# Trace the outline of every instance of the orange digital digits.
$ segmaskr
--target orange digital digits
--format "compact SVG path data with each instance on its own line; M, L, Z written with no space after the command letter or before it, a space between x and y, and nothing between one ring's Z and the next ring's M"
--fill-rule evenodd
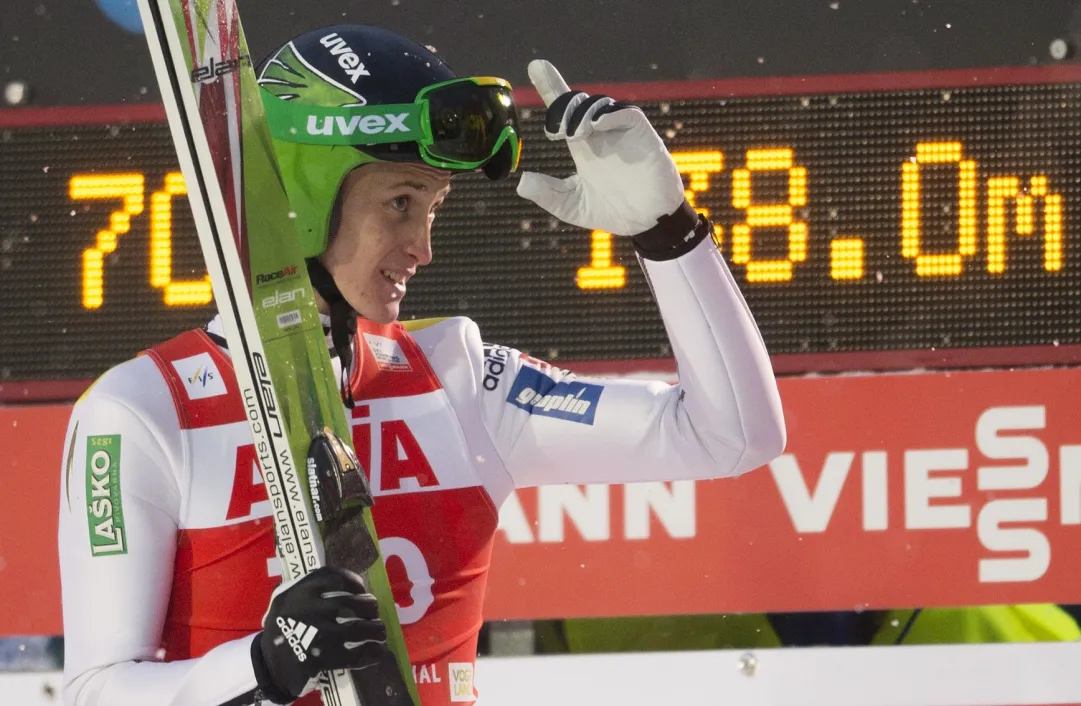
M808 245L808 231L806 222L793 219L793 208L807 205L806 168L793 166L793 150L786 148L774 149L753 149L746 152L746 168L733 171L733 207L746 210L746 221L732 226L732 263L744 265L748 283L763 282L788 282L793 277L793 263L806 261ZM785 204L755 204L752 198L751 173L759 171L785 171L788 178L788 198ZM786 259L755 260L752 255L752 235L754 227L779 227L787 227L788 251Z
M975 161L962 159L962 146L960 142L917 143L915 159L904 163L902 167L902 257L916 260L916 274L921 277L954 276L962 274L964 258L974 255L978 247L977 225L976 166ZM958 163L958 245L956 253L924 253L921 247L921 164Z
M1007 201L1013 200L1015 208L1015 232L1022 237L1035 233L1034 200L1043 199L1044 269L1050 272L1061 271L1063 264L1063 214L1061 194L1049 192L1046 175L1032 176L1027 190L1021 191L1019 178L1015 176L990 177L987 182L988 215L987 220L987 268L989 273L998 274L1004 272L1006 267Z
M132 217L143 213L145 205L145 176L141 173L118 173L114 174L73 175L69 181L69 198L74 201L87 200L119 199L123 206L110 214L109 227L98 232L93 246L83 252L82 301L85 309L99 309L104 301L105 267L104 256L115 251L119 238L130 230ZM186 281L172 281L172 197L187 193L181 172L166 174L162 190L152 194L150 209L150 248L149 281L152 286L164 290L163 300L167 306L200 306L210 303L213 297L208 274L202 280Z
M976 161L965 158L960 141L917 142L914 156L901 165L901 255L914 262L917 277L956 277L962 275L966 261L979 251L978 175ZM795 209L808 205L808 169L796 165L792 148L747 149L745 166L732 172L732 207L746 211L745 220L731 227L731 263L743 266L748 284L790 282L795 264L806 261L809 247L808 223L797 219ZM986 180L987 215L986 272L999 275L1007 270L1007 236L1028 237L1043 229L1043 270L1056 273L1064 267L1063 196L1051 190L1047 175L1037 174L1025 180L1018 175L992 176ZM118 200L121 206L110 214L108 226L97 232L92 246L84 250L82 260L82 304L87 309L101 308L105 298L105 256L115 251L120 237L131 229L131 219L142 214L145 206L145 175L141 173L73 174L68 184L70 200ZM181 172L167 173L161 189L151 194L149 209L150 262L149 284L163 291L163 301L169 307L203 306L214 300L209 275L193 280L174 280L172 210L174 199L187 193ZM925 165L956 165L957 245L951 252L928 252L924 244L922 214L926 196L922 181ZM583 290L620 290L626 286L626 267L614 263L612 234L597 230L591 232L590 265L577 269L577 286ZM685 198L700 213L709 217L709 209L697 203L697 195L714 187L712 177L724 171L725 155L716 149L671 153L679 172L688 176ZM857 281L865 276L865 243L861 237L846 235L829 241L830 279L836 281ZM754 203L752 177L755 172L782 172L787 180L787 198L785 203ZM787 253L784 259L756 259L753 254L754 228L783 228L787 234ZM713 236L718 249L723 243L723 227L715 223Z
M172 281L172 208L173 196L187 194L183 176L180 172L166 174L163 190L154 193L151 197L150 218L150 285L164 290L164 300L167 306L201 306L210 303L213 297L209 273L199 280L187 281Z
M141 214L144 208L144 176L140 173L122 173L106 175L74 175L69 182L69 197L72 201L117 199L121 201L122 207L110 214L109 227L98 231L93 246L83 251L83 292L82 299L84 308L95 309L102 305L104 298L104 256L115 251L119 238L130 230L131 217Z
M708 218L710 209L698 205L696 201L696 193L710 189L710 175L722 172L724 168L724 154L719 151L688 151L686 152L673 152L672 157L680 173L689 175L689 184L684 193L689 204L699 213ZM723 230L719 224L713 224L713 239L718 248L722 246Z
M963 145L959 142L917 143L915 157L902 165L902 256L916 260L916 275L923 277L959 276L962 272L965 260L978 252L977 166L975 161L963 159ZM1026 189L1018 176L1010 175L987 178L987 272L1000 275L1006 268L1007 202L1012 201L1015 209L1014 230L1018 236L1032 235L1036 229L1034 201L1041 200L1043 205L1044 269L1049 272L1061 271L1063 264L1063 210L1061 194L1049 192L1047 175L1032 176ZM957 227L958 239L956 252L931 254L921 251L921 164L957 163L958 167L957 185L958 215Z
M577 274L577 283L579 288L584 290L601 289L619 289L625 287L626 271L625 267L612 264L612 234L601 230L593 230L591 236L591 265L579 268Z

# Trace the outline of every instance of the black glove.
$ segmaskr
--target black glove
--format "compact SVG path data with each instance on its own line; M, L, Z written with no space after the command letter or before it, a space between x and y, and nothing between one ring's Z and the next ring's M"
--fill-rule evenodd
M291 703L304 692L309 682L322 672L344 669L362 669L381 662L387 651L385 625L379 620L377 600L367 589L358 575L340 569L324 567L315 570L297 581L280 586L273 595L263 624L264 628L252 642L252 661L257 682L264 698L277 703Z

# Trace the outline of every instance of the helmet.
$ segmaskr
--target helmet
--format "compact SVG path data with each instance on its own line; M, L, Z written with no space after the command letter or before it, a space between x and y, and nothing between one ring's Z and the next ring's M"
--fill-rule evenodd
M257 68L257 77L280 168L305 258L314 258L326 251L339 191L346 174L362 164L379 161L414 161L456 171L482 170L490 179L503 179L518 167L521 139L510 84L498 78L461 78L428 48L387 30L362 25L337 25L304 33L277 49Z

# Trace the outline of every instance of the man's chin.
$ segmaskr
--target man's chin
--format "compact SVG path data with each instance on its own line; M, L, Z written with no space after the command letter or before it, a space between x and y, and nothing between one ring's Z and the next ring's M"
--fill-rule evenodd
M400 308L400 302L393 302L388 304L378 305L369 305L358 311L360 316L374 323L383 325L393 323L398 319Z

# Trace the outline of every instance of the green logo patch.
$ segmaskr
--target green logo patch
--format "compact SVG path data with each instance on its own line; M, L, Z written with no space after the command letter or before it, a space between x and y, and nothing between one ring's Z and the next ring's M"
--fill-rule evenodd
M101 435L87 437L86 470L86 497L91 551L94 556L126 554L127 550L120 486L120 465L121 435Z

